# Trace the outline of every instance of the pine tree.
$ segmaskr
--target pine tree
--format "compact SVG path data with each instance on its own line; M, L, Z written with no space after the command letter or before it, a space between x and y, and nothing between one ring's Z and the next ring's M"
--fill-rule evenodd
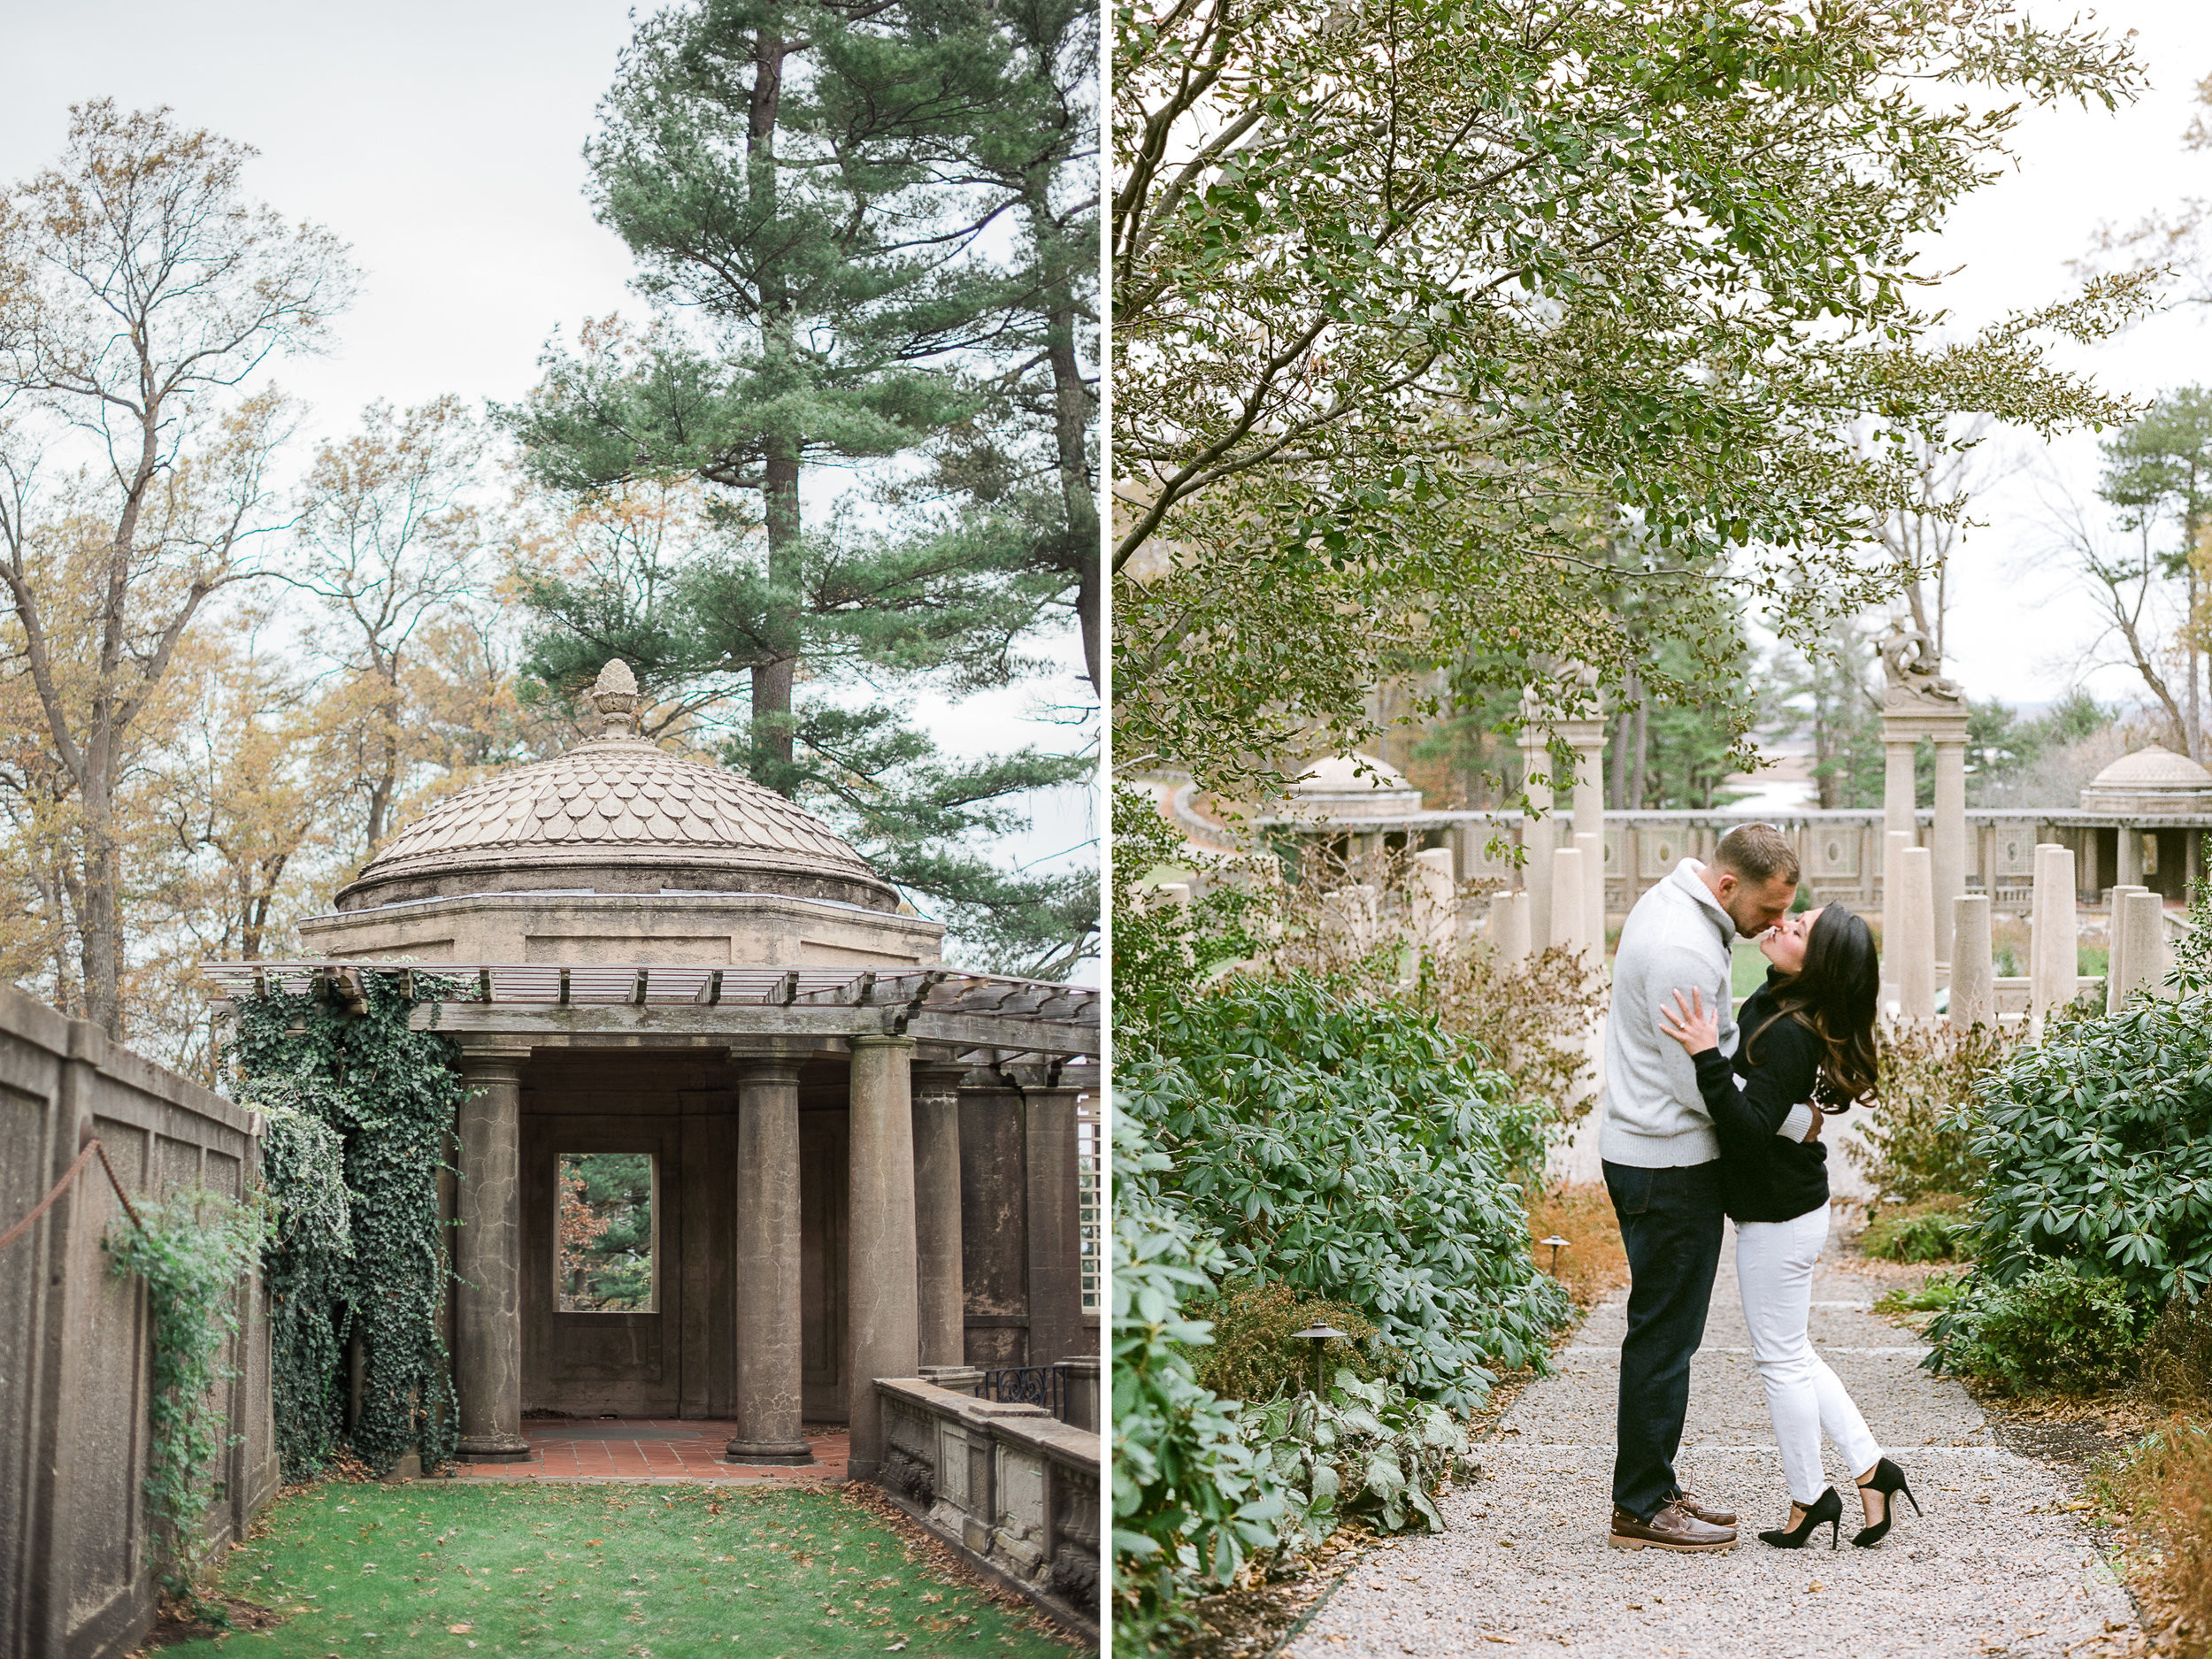
M715 487L719 548L642 588L611 576L526 576L526 596L545 619L528 666L549 687L572 691L612 655L628 659L648 692L695 697L701 685L746 683L751 709L723 757L765 785L826 812L893 881L936 900L946 920L994 965L1062 972L1083 953L1094 924L1094 877L1009 873L964 847L1014 826L1022 793L1090 776L1090 760L1025 749L965 764L947 759L895 703L859 695L886 679L928 675L958 692L1007 682L1035 666L1020 649L1068 582L980 489L917 515L912 494L885 493L891 528L868 528L854 510L810 527L801 518L801 480L811 468L865 464L977 448L954 435L1004 419L1010 395L974 367L1005 326L1010 279L976 250L1007 204L984 168L960 165L953 133L992 130L1010 46L981 12L957 27L919 27L904 12L802 0L717 2L641 24L602 110L602 128L588 150L599 216L630 243L660 316L650 330L587 329L575 353L549 353L542 386L511 419L541 481L579 493L687 472Z

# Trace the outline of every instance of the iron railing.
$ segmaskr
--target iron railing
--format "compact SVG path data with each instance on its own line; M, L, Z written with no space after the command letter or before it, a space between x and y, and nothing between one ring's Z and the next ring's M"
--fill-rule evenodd
M1064 1363L1044 1366L990 1369L983 1371L979 1398L999 1402L1033 1404L1044 1408L1057 1420L1068 1421L1067 1368Z

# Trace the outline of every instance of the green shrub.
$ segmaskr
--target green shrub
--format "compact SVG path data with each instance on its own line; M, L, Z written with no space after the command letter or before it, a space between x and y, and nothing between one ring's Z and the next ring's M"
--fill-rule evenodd
M1377 1327L1368 1353L1415 1394L1455 1407L1479 1403L1495 1378L1492 1368L1543 1364L1549 1334L1571 1311L1565 1291L1532 1263L1520 1189L1505 1173L1542 1156L1543 1110L1517 1099L1509 1081L1408 1005L1355 997L1305 975L1265 981L1237 978L1154 1016L1148 1048L1125 1049L1118 1061L1122 1115L1143 1126L1176 1169L1178 1193L1193 1219L1217 1236L1239 1279L1282 1282L1348 1306Z
M2212 1282L2212 997L2200 993L2179 1000L2146 999L2113 1016L2085 1018L2057 1026L2038 1045L2018 1048L1984 1084L1984 1099L1970 1136L1969 1155L1984 1173L1976 1194L1973 1250L1988 1276L2007 1285L2053 1258L2079 1259L2092 1272L2115 1274L2140 1307L2160 1306L2176 1294L2195 1295Z
M1907 1205L1870 1205L1869 1223L1859 1247L1867 1256L1908 1263L1954 1260L1970 1231L1970 1225L1962 1200L1948 1194Z
M2073 1261L2055 1261L2037 1267L2007 1286L1984 1280L1970 1283L1944 1319L1953 1323L1939 1350L1947 1366L2024 1394L2048 1391L2078 1394L2099 1392L2124 1380L2135 1369L2140 1340L2137 1311L2121 1279L2096 1274Z
M1375 1335L1375 1326L1348 1305L1322 1299L1278 1281L1226 1286L1217 1295L1187 1304L1187 1316L1211 1324L1211 1341L1191 1353L1198 1381L1214 1393L1235 1400L1262 1402L1279 1393L1312 1389L1315 1374L1313 1343L1294 1333L1318 1325L1341 1330L1351 1341L1325 1349L1324 1363L1344 1367L1362 1381L1375 1374L1373 1363L1360 1352L1359 1345Z
M1210 1327L1183 1315L1182 1299L1208 1293L1225 1257L1159 1180L1170 1161L1148 1145L1141 1127L1118 1112L1112 1153L1116 1209L1110 1261L1114 1438L1112 1538L1117 1650L1148 1651L1153 1632L1186 1620L1181 1605L1205 1581L1233 1578L1252 1549L1273 1546L1286 1501L1266 1463L1244 1441L1235 1415L1196 1379L1189 1354L1210 1340Z
M1874 1304L1874 1311L1884 1314L1939 1311L1954 1307L1964 1294L1964 1281L1958 1277L1939 1272L1932 1275L1917 1287L1899 1286L1885 1294Z
M1238 1409L1240 1430L1284 1491L1287 1505L1282 1530L1285 1544L1318 1543L1347 1517L1368 1517L1379 1532L1441 1531L1445 1524L1432 1498L1467 1449L1466 1430L1440 1407L1415 1401L1388 1379L1363 1380L1347 1369L1339 1369L1325 1400L1308 1390Z
M1878 1035L1878 1103L1863 1120L1863 1138L1845 1151L1880 1193L1906 1202L1972 1191L1980 1175L1969 1147L1971 1105L1985 1078L2002 1064L2013 1041L1989 1025L1962 1031L1946 1022L1909 1022L1886 1025Z

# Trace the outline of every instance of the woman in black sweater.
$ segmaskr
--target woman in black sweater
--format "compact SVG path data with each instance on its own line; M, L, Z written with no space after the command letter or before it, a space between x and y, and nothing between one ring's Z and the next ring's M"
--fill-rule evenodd
M1717 1012L1705 1009L1700 991L1678 992L1663 1027L1689 1052L1719 1140L1725 1209L1736 1225L1738 1283L1793 1502L1788 1526L1759 1534L1770 1545L1798 1548L1825 1521L1833 1548L1842 1505L1832 1486L1823 1487L1820 1436L1824 1429L1855 1471L1868 1525L1853 1540L1871 1547L1889 1531L1893 1497L1906 1487L1902 1471L1883 1455L1842 1385L1812 1347L1808 1332L1812 1276L1826 1238L1829 1218L1826 1151L1816 1133L1820 1114L1838 1114L1873 1094L1878 966L1871 934L1863 920L1833 902L1786 919L1758 941L1772 965L1766 981L1738 1011L1740 1042L1732 1062L1719 1050ZM1778 1133L1801 1102L1814 1109L1816 1132L1801 1141Z

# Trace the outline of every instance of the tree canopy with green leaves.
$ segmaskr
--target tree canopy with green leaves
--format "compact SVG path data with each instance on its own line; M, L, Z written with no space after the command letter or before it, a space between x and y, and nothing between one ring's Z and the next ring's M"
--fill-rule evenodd
M2178 700L2162 682L2151 684L2180 731L2187 755L2200 761L2205 754L2199 658L2204 649L2202 613L2205 561L2212 553L2203 543L2212 525L2212 391L2189 385L2162 395L2142 418L2101 446L2106 465L2098 494L2120 512L2123 526L2144 541L2170 524L2177 535L2157 559L2162 574L2183 580L2186 594L2178 644L2186 683Z
M1924 299L1916 252L1962 197L1998 176L2023 102L2118 104L2143 85L2131 47L2080 23L2051 29L1986 4L1580 0L1179 0L1119 9L1115 137L1117 760L1183 764L1210 784L1266 783L1300 757L1368 736L1371 686L1405 666L1489 657L1522 684L1587 664L1617 692L1634 652L1617 618L1624 577L1643 587L1697 673L1716 670L1735 649L1734 618L1681 600L1724 580L1785 637L1812 646L1831 618L1880 600L1901 577L1874 538L1884 514L1921 505L1913 474L1957 414L1984 413L2047 434L2122 419L2127 406L2046 360L2047 342L2096 339L2141 311L2149 281L2125 274L1962 337Z
M893 686L923 678L956 695L1014 681L1040 668L1029 642L1073 603L1096 632L1095 507L1087 245L1095 239L1095 185L1084 206L1085 156L1094 154L1083 65L1095 60L1087 13L1076 7L837 4L833 0L718 0L663 12L638 27L588 150L595 208L636 253L653 326L595 325L546 357L542 385L510 419L540 481L577 495L622 491L688 474L710 486L713 538L697 556L643 582L627 567L525 572L527 599L544 619L529 666L549 687L572 694L613 656L629 662L649 695L744 686L751 707L724 748L725 763L829 816L894 882L939 901L946 920L996 965L1064 972L1094 932L1095 879L1085 872L1029 875L994 866L972 843L1016 825L1024 793L1089 777L1090 759L1028 749L965 762L944 757ZM820 511L831 470L860 470L879 488Z

